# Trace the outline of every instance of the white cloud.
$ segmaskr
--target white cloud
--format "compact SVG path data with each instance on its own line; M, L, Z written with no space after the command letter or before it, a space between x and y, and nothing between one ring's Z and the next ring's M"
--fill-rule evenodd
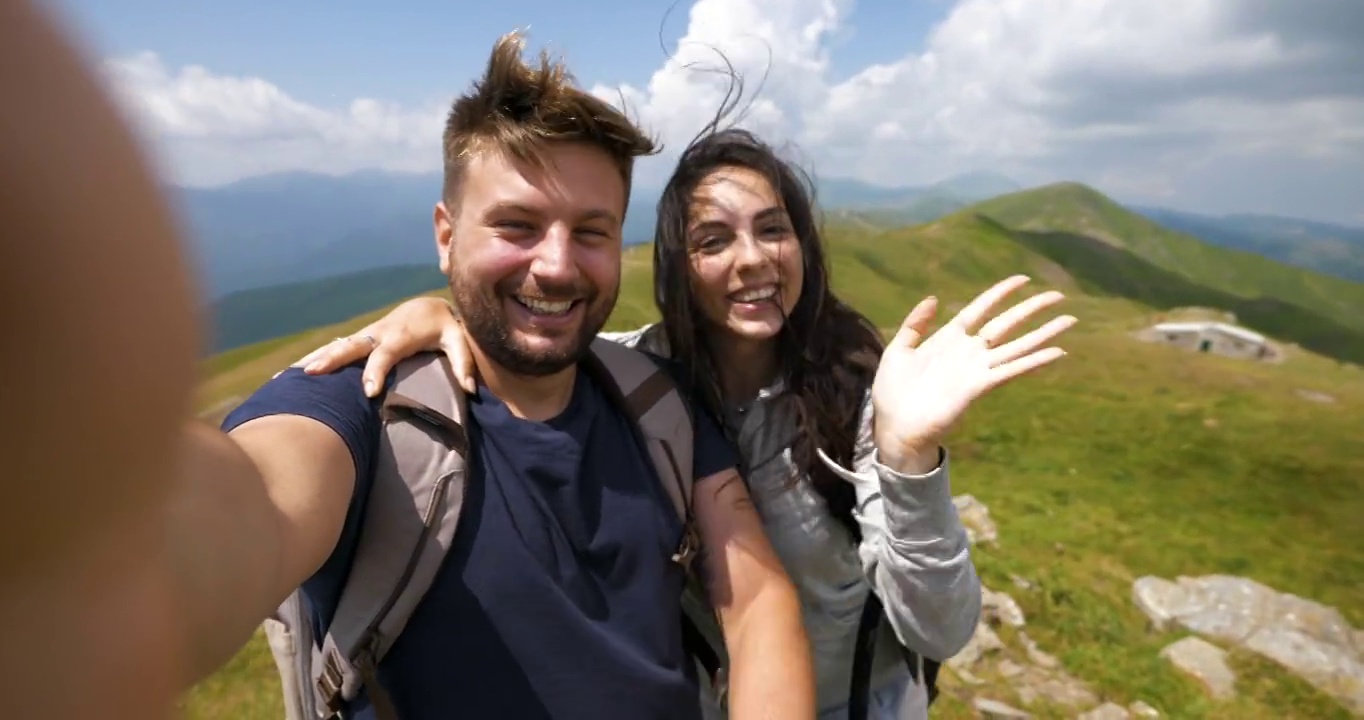
M1347 153L1364 159L1357 129L1364 120L1364 95L1342 96L1336 88L1317 93L1261 94L1254 79L1286 71L1310 75L1315 60L1331 60L1319 44L1287 44L1275 28L1235 22L1246 5L1228 0L1188 0L1137 3L1117 0L964 0L930 36L926 50L887 66L870 68L830 90L830 100L806 113L804 140L821 146L835 171L884 180L924 181L959 164L1011 164L1046 174L1061 167L1074 172L1077 154L1099 175L1150 157L1153 142L1188 160L1221 154L1272 153L1313 156ZM904 131L898 144L867 143L886 118L894 118ZM908 178L902 176L906 168L924 168Z
M828 46L853 6L851 0L788 0L765 2L749 0L699 0L690 9L688 29L673 49L673 55L652 75L646 88L598 84L592 91L613 103L623 98L627 108L666 145L660 162L647 163L641 170L642 181L660 183L677 152L716 116L732 83L727 65L743 79L743 94L737 107L744 126L765 137L788 138L799 132L800 111L824 101L823 78L828 74L830 61Z
M262 173L300 169L338 173L367 168L398 170L434 170L440 167L440 136L446 107L404 108L375 99L357 98L341 109L319 108L300 101L262 78L220 76L196 65L172 71L152 52L105 62L105 72L128 113L153 141L170 176L188 184L214 184Z
M777 142L793 141L818 172L893 184L918 184L968 170L995 169L1027 182L1077 178L1145 199L1180 198L1188 205L1231 206L1354 217L1364 191L1341 192L1342 176L1364 189L1364 53L1356 39L1364 30L1364 6L1356 0L1321 0L1292 12L1275 0L957 0L919 50L838 79L831 69L831 53L849 33L854 0L699 0L690 7L687 29L675 52L642 87L595 84L594 93L625 104L668 148L664 156L641 167L640 182L658 184L680 148L715 114L728 82L716 73L719 48L745 79L748 113L744 125ZM289 167L337 171L359 167L435 169L439 163L438 138L443 108L402 108L362 99L338 110L304 104L263 79L219 77L200 67L169 71L152 54L109 63L112 76L180 166L193 176L220 178ZM1282 178L1247 187L1244 174L1313 164L1331 169L1287 184ZM1207 180L1236 173L1235 196ZM855 28L859 34L897 32L896 28Z

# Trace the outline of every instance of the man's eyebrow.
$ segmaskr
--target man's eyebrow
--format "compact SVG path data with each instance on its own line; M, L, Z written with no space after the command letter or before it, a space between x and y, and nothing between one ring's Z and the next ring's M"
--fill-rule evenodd
M541 215L542 213L526 205L514 202L499 202L489 207L486 212L487 215L504 214L515 214L537 216Z
M587 221L604 219L614 224L620 224L614 212L606 209L593 209L586 212L580 217L580 221Z
M541 217L545 214L542 211L521 203L508 201L496 203L488 208L486 215L513 214ZM578 216L577 221L582 222L597 220L606 220L614 224L619 224L616 214L610 210L598 208L589 210Z

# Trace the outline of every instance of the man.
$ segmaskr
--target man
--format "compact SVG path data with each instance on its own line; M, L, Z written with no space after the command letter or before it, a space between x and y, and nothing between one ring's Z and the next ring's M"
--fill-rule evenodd
M670 558L680 527L622 410L580 362L614 307L620 280L621 231L634 158L653 151L653 144L608 104L569 85L564 69L545 60L535 69L522 63L519 36L499 39L482 80L452 106L444 136L445 184L433 217L440 264L468 329L482 383L468 399L468 489L459 532L431 588L377 671L387 693L403 718L698 718L695 674L683 650L679 618L683 572ZM222 662L285 595L300 586L324 625L331 619L367 519L361 513L373 479L381 425L379 404L365 397L359 365L323 377L290 370L269 382L223 421L227 435L197 428L187 464L188 489L176 539L195 590L193 635L204 672ZM733 717L812 717L812 676L796 595L765 538L726 441L711 418L696 406L693 503L709 599L721 618L731 662ZM364 696L354 702L355 717L373 717Z
M336 389L346 372L312 386L289 375L272 384L234 417L230 435L202 426L180 427L194 387L196 339L205 335L192 313L194 294L182 242L144 156L89 68L40 10L24 0L0 0L0 69L0 85L16 106L0 118L0 205L8 222L0 247L4 327L26 342L26 352L0 354L4 377L14 378L0 407L0 443L7 461L0 512L7 541L0 552L0 621L8 641L0 652L0 679L11 716L54 718L172 717L173 695L230 658L282 598L300 585L323 587L358 519L348 511L367 475L346 441L364 435L369 406L357 400L347 409ZM698 482L695 506L709 550L710 594L724 619L734 672L731 681L735 716L809 717L811 696L805 643L790 591L759 532L731 470L720 470ZM449 235L446 250L471 251L482 260L452 274L461 286L501 304L509 335L532 358L572 357L565 340L586 313L555 327L504 314L512 290L611 296L615 275L595 269L569 284L545 269L557 250L580 258L581 249L562 239L562 220L587 203L559 169L591 156L580 142L547 141L536 156L552 169L542 173L477 146L466 163L510 170L543 196L542 212L557 219L541 238ZM630 717L689 715L695 698L653 715L652 698L633 692L607 667L581 667L582 653L633 655L650 688L674 690L680 658L657 658L675 624L649 617L649 607L630 607L623 631L607 617L590 647L541 646L534 694L565 716ZM498 697L510 678L488 676L468 657L468 641L438 621L454 607L435 598L478 589L448 569L403 638L433 635L448 645L436 660L467 694L469 676L484 682L462 699L510 708L520 698ZM479 370L495 382L475 400L537 414L553 412L549 375L519 386L487 353ZM390 666L383 673L420 717L438 715L453 693L404 678ZM532 604L544 594L526 593L520 614L466 619L457 633L513 632L520 623L536 625ZM439 212L455 232L474 227L465 188L453 191ZM619 548L612 564L646 563L643 540ZM525 249L524 267L500 263L509 244ZM547 92L560 87L555 73L525 73ZM606 710L574 684L585 681L613 704ZM525 94L505 97L504 108L531 99L525 110L547 107ZM595 413L572 413L572 421L614 417L599 405ZM504 477L484 469L482 482L505 490ZM656 589L666 614L676 611L675 599ZM697 465L723 466L707 451L701 450ZM583 566L584 585L604 568ZM507 232L524 226L511 219L498 222ZM590 395L575 375L572 394ZM619 172L603 182L624 189ZM499 127L531 129L524 120ZM478 717L461 704L457 717ZM548 435L555 423L534 424ZM623 481L610 492L629 493Z

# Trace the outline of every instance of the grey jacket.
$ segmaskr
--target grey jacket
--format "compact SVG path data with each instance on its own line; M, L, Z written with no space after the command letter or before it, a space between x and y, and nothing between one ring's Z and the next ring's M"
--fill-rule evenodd
M925 476L903 476L879 463L871 437L871 411L869 389L864 403L852 470L840 467L821 452L820 459L856 488L857 509L853 512L864 536L860 544L832 517L810 481L791 461L796 426L780 379L750 403L722 419L732 431L747 470L746 479L767 534L798 591L814 657L818 708L825 713L847 702L858 621L869 591L874 589L886 610L873 667L872 688L903 676L904 661L893 646L896 640L928 659L944 660L959 651L971 638L981 612L981 585L971 558L967 535L951 500L946 452L940 466ZM655 323L630 332L602 333L602 337L666 357L670 356L662 328Z

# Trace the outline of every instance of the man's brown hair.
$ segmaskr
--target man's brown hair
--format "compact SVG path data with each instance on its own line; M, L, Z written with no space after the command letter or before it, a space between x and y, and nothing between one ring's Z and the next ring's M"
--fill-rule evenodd
M621 112L604 101L573 86L572 77L561 62L552 62L546 52L541 51L537 68L522 61L524 39L519 31L505 34L495 43L482 79L453 103L443 135L444 171L443 196L448 203L457 196L471 154L496 149L515 159L539 164L543 144L556 141L574 141L592 144L609 153L623 178L628 203L634 158L658 152L655 144Z

